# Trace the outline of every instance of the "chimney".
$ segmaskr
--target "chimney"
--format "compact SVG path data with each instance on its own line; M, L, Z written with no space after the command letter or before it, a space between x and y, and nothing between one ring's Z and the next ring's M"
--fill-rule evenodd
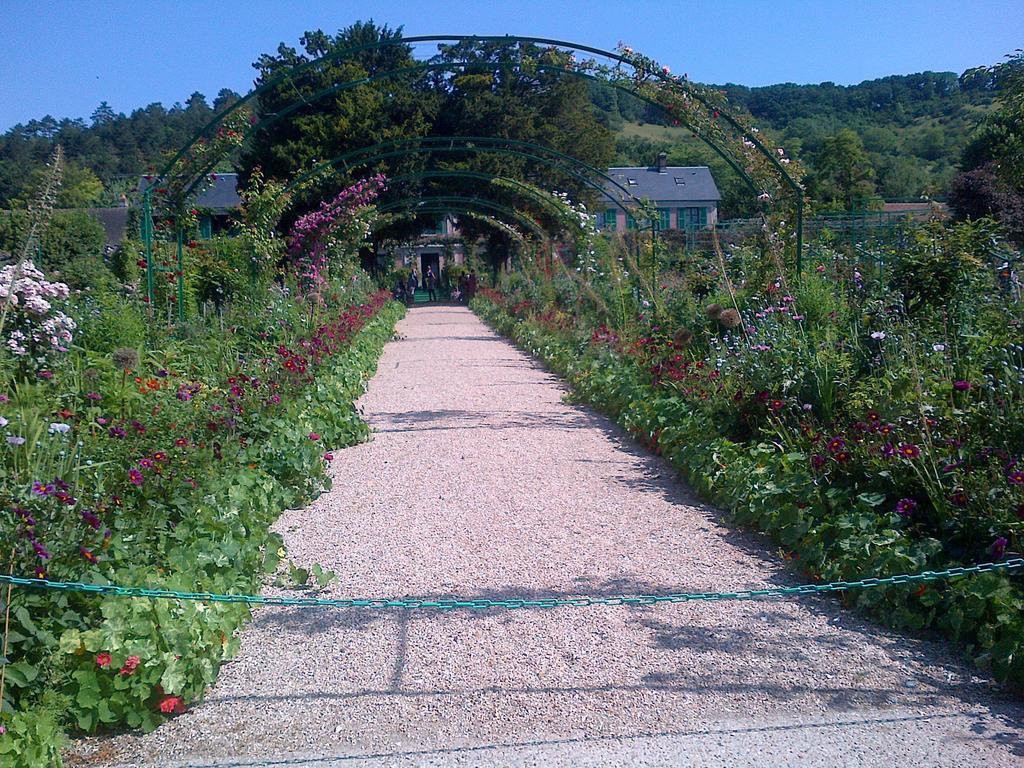
M655 165L658 173L665 173L667 164L667 154L664 152L659 152L657 156Z

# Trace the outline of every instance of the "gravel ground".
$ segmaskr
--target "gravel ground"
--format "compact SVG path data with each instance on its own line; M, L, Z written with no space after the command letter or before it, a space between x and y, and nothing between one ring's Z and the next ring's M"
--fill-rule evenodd
M165 766L605 765L810 766L1024 766L1024 706L976 676L940 643L905 638L861 621L827 598L813 597L763 602L572 608L543 611L382 612L264 608L244 632L241 654L227 666L205 700L152 734L78 743L72 765ZM501 597L743 589L796 583L763 539L725 527L719 512L697 501L666 464L642 450L605 418L562 401L564 386L459 307L414 308L398 328L403 337L388 345L362 406L376 433L372 442L337 453L334 489L306 509L286 512L276 524L294 561L334 568L341 578L325 592L330 596Z

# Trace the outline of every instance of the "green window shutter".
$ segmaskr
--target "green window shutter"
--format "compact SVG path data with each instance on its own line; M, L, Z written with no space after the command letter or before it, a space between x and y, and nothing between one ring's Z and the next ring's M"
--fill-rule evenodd
M707 208L702 207L696 210L700 211L698 220L701 227L707 227Z
M617 211L613 208L605 209L603 223L603 228L614 232L617 228Z
M212 236L212 217L205 215L199 219L199 233L201 239L210 239Z
M658 228L663 231L670 229L670 210L666 208L658 208Z
M634 217L629 213L627 213L626 218L627 230L635 230L638 228L637 223Z

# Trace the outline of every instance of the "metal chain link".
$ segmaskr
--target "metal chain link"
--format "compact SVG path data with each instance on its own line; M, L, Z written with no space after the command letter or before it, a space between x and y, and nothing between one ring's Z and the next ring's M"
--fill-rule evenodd
M824 593L846 590L944 580L983 572L1002 571L1024 568L1024 558L1015 558L997 563L987 563L970 566L877 578L731 592L702 592L653 595L621 595L606 597L583 596L566 598L510 599L463 598L418 599L384 598L350 599L304 598L235 594L223 594L53 581L0 574L0 583L26 588L98 594L107 596L275 606L384 609L426 609L451 610L464 608L478 610L497 608L508 609L543 609L560 607L611 606L639 606L697 601L747 600Z

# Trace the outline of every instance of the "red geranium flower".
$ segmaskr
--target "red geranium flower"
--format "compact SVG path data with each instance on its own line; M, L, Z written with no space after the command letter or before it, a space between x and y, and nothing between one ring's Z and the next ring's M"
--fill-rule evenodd
M120 670L120 674L123 676L131 676L140 664L140 657L134 655L128 657L124 665Z
M96 664L101 668L107 668L111 665L112 659L110 654L106 652L102 652L97 655L96 660Z
M162 713L167 714L181 714L184 710L184 702L179 696L163 696L159 703L159 708Z

